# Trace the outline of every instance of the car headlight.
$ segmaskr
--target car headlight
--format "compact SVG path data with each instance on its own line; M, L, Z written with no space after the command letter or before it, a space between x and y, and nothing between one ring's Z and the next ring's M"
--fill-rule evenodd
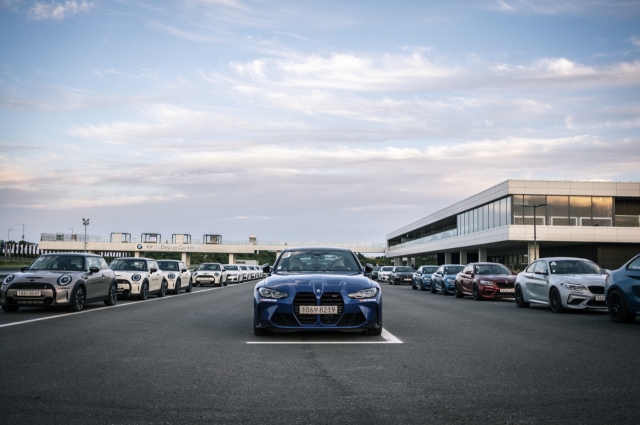
M370 298L376 296L377 292L377 288L369 288L367 289L359 290L356 292L350 293L349 292L348 297L357 299L366 298Z
M267 287L262 287L257 290L260 294L260 295L266 298L272 298L281 299L286 298L290 295L289 294L279 291L273 289L265 288Z
M570 290L581 291L587 290L588 289L584 286L579 284L573 284L565 282L561 283L561 285L565 288Z
M192 274L194 277L197 276L198 273L197 272L193 272L193 274Z
M480 279L480 283L486 286L493 286L494 284L495 283L491 281L481 280Z
M447 283L451 284L455 283L454 279L446 279Z
M215 272L214 274L215 276L219 276L221 274L219 272Z
M167 279L174 279L176 277L174 273L169 273L167 277L169 278Z
M58 278L57 283L62 286L68 285L72 280L72 276L68 275L63 275Z
M15 277L14 275L10 275L6 277L3 282L3 286L9 285L14 279Z
M141 275L139 274L135 274L131 276L131 280L135 282L139 281L141 279Z
M429 277L423 277L423 280L426 282L430 282L431 278Z

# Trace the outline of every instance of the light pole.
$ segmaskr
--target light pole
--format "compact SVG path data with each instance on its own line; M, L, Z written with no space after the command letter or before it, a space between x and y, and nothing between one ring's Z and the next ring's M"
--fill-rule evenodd
M87 251L87 227L89 224L89 220L91 219L84 219L83 217L83 224L85 228L84 243L84 248L85 254Z
M25 224L18 224L22 226L22 239L24 242L24 230Z
M10 232L15 229L8 229L8 236L7 241L10 241Z
M532 205L526 204L513 204L515 205L525 207L532 207L534 211L534 261L537 260L537 241L536 226L537 222L536 217L536 210L538 207L542 207L547 205L547 203L543 203L539 204L536 204ZM524 214L523 216L523 225L524 223Z

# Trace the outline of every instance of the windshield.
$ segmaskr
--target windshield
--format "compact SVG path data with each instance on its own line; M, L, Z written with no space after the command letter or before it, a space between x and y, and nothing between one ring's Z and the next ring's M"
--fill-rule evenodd
M422 274L432 274L436 272L438 268L439 267L427 267L422 269Z
M552 274L604 274L605 272L596 264L588 261L578 260L556 260L549 263Z
M403 272L401 273L413 272L413 269L410 267L397 267L396 270L396 272Z
M277 274L303 273L323 273L346 274L352 275L361 273L361 269L354 256L350 251L325 249L316 249L312 250L295 250L283 252L274 266Z
M226 270L237 271L238 269L238 267L234 265L225 265L224 268Z
M177 262L163 261L157 261L158 265L161 270L172 271L179 271L179 265Z
M147 271L147 264L145 260L133 259L115 259L109 266L112 270L117 271L117 270L126 271Z
M198 270L205 271L221 271L222 269L220 264L201 264ZM224 268L227 269L228 271L228 268Z
M497 264L486 264L482 265L475 265L475 274L482 275L510 275L512 274L510 270L504 266Z
M457 274L461 272L464 268L464 266L450 266L444 268L444 273L448 275L451 274Z
M375 267L374 267L372 271L379 271L380 269L381 268L377 266Z
M42 256L37 259L30 265L29 270L55 270L78 271L84 271L84 256L54 255L48 255L46 256Z
M379 270L384 272L387 271L391 271L393 267L383 267Z

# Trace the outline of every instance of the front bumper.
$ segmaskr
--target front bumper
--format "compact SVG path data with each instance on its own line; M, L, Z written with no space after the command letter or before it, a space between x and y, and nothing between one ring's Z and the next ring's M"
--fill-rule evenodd
M593 294L589 291L567 291L560 290L562 302L565 308L579 310L593 309L596 310L607 310L606 297L604 294Z
M0 290L0 305L7 306L31 306L35 307L62 306L69 305L73 286L69 287L61 287L51 284L46 283L42 284L23 284L17 283L9 286ZM18 296L18 290L40 291L40 296Z
M118 295L121 296L139 295L141 288L142 284L142 280L137 282L131 282L127 280L121 279L117 279Z
M234 282L236 283L240 281L240 277L239 275L235 275L231 274L230 276L228 273L226 280L226 281L230 283L230 282Z
M399 284L413 284L413 276L399 276L392 278L394 279L394 283Z
M426 289L430 289L431 287L431 279L422 279L422 287Z
M373 298L360 300L343 297L343 304L340 313L336 315L301 315L297 313L294 304L294 296L281 300L258 298L254 298L254 318L256 327L265 329L291 331L299 330L308 331L325 331L329 330L338 331L358 330L382 327L382 309L380 295Z
M201 285L214 284L218 285L218 284L222 283L222 276L209 275L201 276L199 275L194 278L194 283Z
M515 293L514 286L510 286L506 288L500 288L496 286L490 287L492 286L484 286L484 284L480 290L481 296L488 299L501 298L515 298Z

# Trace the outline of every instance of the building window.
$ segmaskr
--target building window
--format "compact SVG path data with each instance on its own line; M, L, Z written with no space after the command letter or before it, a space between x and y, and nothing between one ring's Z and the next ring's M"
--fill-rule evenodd
M548 225L555 226L569 226L569 196L547 196L547 217Z
M613 218L613 207L612 209L613 199L610 197L592 197L592 226L600 226L611 227L613 224L612 216Z
M591 197L579 196L570 196L569 221L569 226L591 226Z

